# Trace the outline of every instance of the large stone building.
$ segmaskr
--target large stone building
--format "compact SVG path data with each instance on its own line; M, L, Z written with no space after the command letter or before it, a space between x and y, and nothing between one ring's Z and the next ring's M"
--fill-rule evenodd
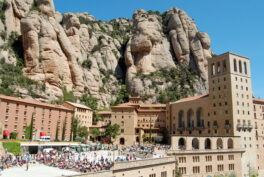
M73 112L72 110L60 105L56 105L44 103L36 101L29 99L24 99L0 95L0 121L2 125L3 123L3 127L4 137L12 132L17 132L17 139L25 139L25 128L30 125L32 119L33 117L33 127L34 133L33 135L34 139L38 139L41 133L51 137L54 140L56 137L56 131L58 127L58 137L60 140L62 139L63 127L65 124L65 139L70 141L71 124L72 120Z
M254 98L253 100L254 112L254 125L253 127L256 140L256 146L257 164L257 169L259 173L259 176L264 176L264 137L264 100Z
M90 126L91 127L93 123L93 110L90 108L84 105L76 103L72 103L72 102L67 101L63 103L63 106L68 108L74 111L74 117L79 119L80 123L80 125L87 127L88 131Z
M236 162L240 162L238 153L239 155L244 151L241 161L242 163L242 172L240 176L248 175L249 167L253 169L257 167L256 162L256 142L255 133L253 130L253 106L251 82L251 76L249 58L244 57L233 53L228 52L208 60L209 94L184 99L171 103L167 103L167 127L172 137L171 142L174 145L178 143L178 148L186 144L186 140L180 138L196 136L200 137L198 149L197 151L191 152L193 153L201 158L205 158L199 154L210 145L215 143L214 148L221 150L214 153L211 151L203 152L215 156L221 155L218 153L228 153L228 151L234 155ZM228 169L227 166L231 164L233 170L237 172L241 170L239 163L229 163L226 157L222 157L225 159L220 170L212 167L212 172L223 172ZM200 173L207 171L204 163L201 163L199 174L196 174L197 171L188 166L185 174L196 176L200 176ZM236 140L236 148L229 148L229 141L233 143L235 138ZM192 138L189 142L189 146L197 144L196 139ZM229 139L223 144L224 139ZM174 147L176 153L178 149ZM241 147L237 146L239 143Z
M112 125L116 124L120 126L120 135L116 139L115 143L123 145L132 145L136 143L143 143L143 136L145 133L145 139L147 142L150 138L153 142L155 139L155 137L162 136L162 131L165 127L166 119L166 104L140 104L140 97L130 97L129 101L128 103L120 104L116 106L112 106L112 111L103 112L99 112L101 116L107 116L107 118L103 120L106 121L105 124L112 124ZM110 117L111 114L111 119Z

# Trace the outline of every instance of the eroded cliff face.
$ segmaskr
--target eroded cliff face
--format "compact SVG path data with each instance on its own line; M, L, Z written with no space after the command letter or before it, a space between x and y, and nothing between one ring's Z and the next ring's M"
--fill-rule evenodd
M106 22L96 20L93 16L87 13L71 13L61 14L55 11L53 0L0 0L0 3L4 2L9 5L4 9L5 19L0 22L0 32L6 35L0 39L0 46L8 46L12 32L22 36L24 63L23 74L29 78L45 85L45 93L37 94L41 99L50 101L62 96L62 87L66 87L67 91L72 91L77 97L86 93L98 99L100 107L107 107L120 97L121 86L126 84L128 92L132 95L139 95L143 97L145 102L162 102L160 95L177 93L179 96L183 90L182 96L206 92L207 72L207 59L211 57L210 39L206 33L198 31L194 21L183 11L174 7L162 15L142 10L135 11L132 20L121 18ZM0 48L0 58L4 58L5 62L16 64L16 55L5 47ZM169 100L177 100L178 96Z

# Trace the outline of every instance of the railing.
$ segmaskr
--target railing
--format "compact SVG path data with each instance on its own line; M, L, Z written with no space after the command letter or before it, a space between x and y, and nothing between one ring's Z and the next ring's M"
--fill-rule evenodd
M204 124L204 120L201 120L197 122L197 129L204 129L205 128Z
M218 125L213 125L212 128L217 129L218 127Z
M185 129L185 125L184 122L181 122L178 127L177 129L180 130L184 130Z
M229 129L231 128L231 125L230 124L226 124L225 123L224 128Z

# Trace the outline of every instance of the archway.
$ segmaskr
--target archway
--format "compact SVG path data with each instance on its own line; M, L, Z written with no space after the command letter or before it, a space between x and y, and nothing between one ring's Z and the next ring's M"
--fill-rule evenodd
M233 149L233 141L230 137L228 140L228 149Z
M217 149L223 149L223 142L221 138L218 138L217 141Z
M180 138L178 142L178 145L179 149L185 149L186 148L185 143L185 142L184 138Z
M211 149L211 141L208 137L205 141L205 149Z
M125 139L124 138L120 138L120 144L123 145L125 144Z
M199 149L199 140L196 138L195 137L192 141L192 148L195 149Z

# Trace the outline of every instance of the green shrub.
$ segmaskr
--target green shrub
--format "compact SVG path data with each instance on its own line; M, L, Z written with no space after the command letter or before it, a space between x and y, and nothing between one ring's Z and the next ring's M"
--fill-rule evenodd
M5 0L2 2L0 2L0 18L3 23L4 25L5 23L5 14L4 14L6 10L9 6L8 2Z
M83 61L82 66L83 67L89 69L91 69L92 65L92 61L88 58L87 59Z
M14 155L18 155L22 153L21 152L20 143L18 142L4 142L2 143L4 148L8 150L7 151L14 154Z
M10 135L10 139L16 139L17 137L17 132L11 132Z
M40 10L37 4L37 0L34 0L31 7L30 11L36 11L40 12Z

